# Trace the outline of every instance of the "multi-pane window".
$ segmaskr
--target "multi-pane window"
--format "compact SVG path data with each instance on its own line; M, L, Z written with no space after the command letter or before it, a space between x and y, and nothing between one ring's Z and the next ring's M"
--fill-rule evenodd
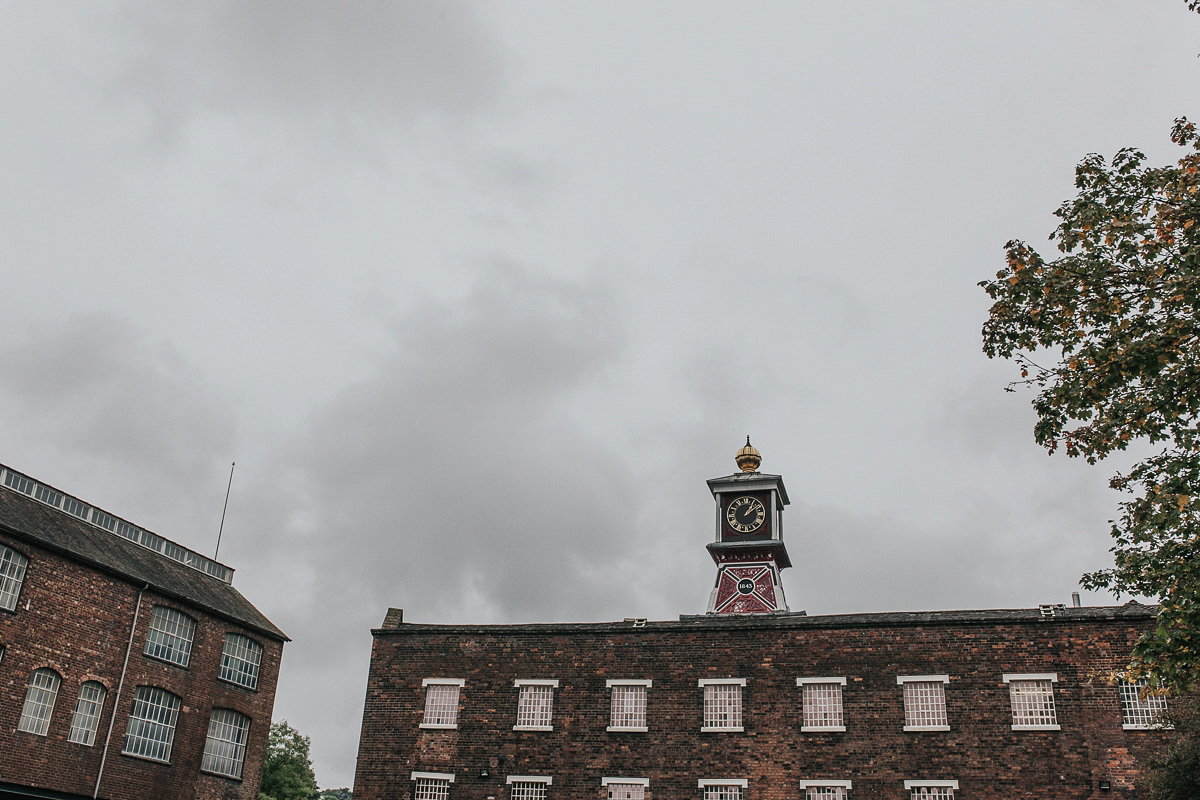
M186 667L189 661L195 626L195 620L179 611L165 606L154 606L152 613L144 654Z
M745 679L701 679L698 684L704 689L703 731L743 731L742 698L742 690L745 684Z
M106 695L106 690L102 684L94 681L89 681L81 684L74 711L68 736L68 741L89 746L94 744L97 730Z
M847 681L843 676L838 678L797 678L797 685L802 688L802 731L845 731L842 704L842 688Z
M1054 701L1053 684L1057 679L1056 674L1005 674L1002 679L1009 687L1013 729L1040 730L1058 730Z
M415 785L413 800L447 800L449 793L449 785L453 779L453 775L443 775L420 773L414 773L413 778Z
M27 557L16 551L6 546L0 545L0 609L9 610L15 610L28 562Z
M519 689L516 729L535 730L552 730L553 691L558 685L558 680L535 680L517 679L515 684Z
M910 791L910 800L954 800L958 785L957 781L904 781L905 788Z
M208 730L201 766L201 770L240 779L241 777L250 718L231 709L213 709Z
M218 677L222 680L228 681L250 689L256 689L263 649L260 644L245 636L233 633L226 633L224 641Z
M41 668L34 671L30 677L18 726L18 730L46 736L61 681L59 674L51 669Z
M1160 727L1162 718L1167 709L1166 697L1148 693L1148 682L1144 679L1133 683L1122 680L1118 683L1122 713L1123 729L1140 729Z
M423 685L426 689L426 699L423 719L419 727L426 728L457 728L460 689L466 682L461 679L428 678L423 680Z
M699 786L703 793L703 800L742 800L747 784L745 780L738 779L716 780L706 780L700 779Z
M825 786L809 785L804 788L803 800L846 800L847 796L847 789L842 786Z
M644 779L614 778L603 778L602 785L606 787L608 800L644 800L645 794L645 789L648 784L648 780Z
M647 678L646 680L607 680L606 685L611 691L611 711L608 731L647 731L647 692L653 683Z
M509 776L508 780L509 788L509 800L546 800L547 788L552 781L548 778L538 778L527 776Z
M930 675L928 676L898 676L897 681L903 688L905 718L904 731L940 731L949 730L944 688L949 679L947 675Z
M132 711L129 718L122 753L165 762L170 760L174 731L181 702L179 697L157 687L138 686Z

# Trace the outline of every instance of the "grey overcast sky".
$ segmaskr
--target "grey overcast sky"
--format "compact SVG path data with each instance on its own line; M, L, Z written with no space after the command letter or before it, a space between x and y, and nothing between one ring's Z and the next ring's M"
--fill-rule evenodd
M704 479L733 472L733 453L748 433L789 487L787 601L808 613L1028 606L1069 600L1081 573L1110 564L1107 524L1117 500L1105 485L1116 464L1088 467L1034 447L1029 397L1001 391L1015 371L980 354L979 330L989 304L976 283L1001 267L1003 242L1020 237L1043 247L1080 157L1136 144L1160 164L1178 157L1167 136L1175 116L1197 115L1200 21L1180 0L813 2L248 2L82 2L0 2L0 461L182 543L212 553L230 461L238 463L220 557L238 570L234 584L296 640L286 648L275 712L312 736L322 786L351 784L371 638L388 605L423 623L669 618L703 611L715 571L705 551L714 515Z

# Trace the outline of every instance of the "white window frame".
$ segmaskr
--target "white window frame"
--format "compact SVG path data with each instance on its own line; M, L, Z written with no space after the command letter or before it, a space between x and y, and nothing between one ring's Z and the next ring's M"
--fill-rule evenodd
M643 695L643 699L648 703L648 691L652 686L652 679L608 679L605 688L611 690L615 687L642 687L647 690ZM648 726L615 726L611 724L605 729L610 732L648 732ZM610 722L612 721L611 706L612 694L610 690ZM648 713L645 705L642 710L644 717Z
M641 788L641 794L644 796L645 789L649 787L649 778L609 777L602 777L601 782L601 787L618 786L636 786ZM611 788L608 795L611 796Z
M261 661L264 650L262 644L247 636L233 632L227 632L224 637L218 673L218 679L256 692L261 666ZM252 655L257 656L257 660L250 659Z
M41 667L32 671L26 686L26 691L17 730L46 737L61 686L62 676L55 670L48 667ZM40 678L50 678L52 685L45 685Z
M843 725L811 725L805 724L803 698L803 693L801 699L802 732L845 732L844 699L844 693L839 693L839 709L843 721ZM847 679L843 677L796 677L796 687L803 689L808 685L837 685L843 687L847 686ZM835 784L826 784L832 786Z
M943 704L946 708L947 724L943 725L911 725L905 724L902 729L906 732L943 732L951 729L948 723L948 704L946 700L944 686L949 684L949 676L944 674L936 675L907 675L897 676L896 683L902 687L908 683L943 683ZM905 719L907 723L908 713L907 702L904 706Z
M169 763L173 747L173 739L182 707L182 698L163 688L151 685L136 686L133 701L133 706L129 715L122 751L123 754L160 763ZM164 755L160 758L139 750L158 749L163 751ZM165 731L165 738L157 738L144 734L148 731L152 732ZM169 722L162 721L163 713L154 713L161 710L169 711ZM152 712L152 716L133 716L139 710ZM175 700L173 708L163 705L160 700ZM130 739L134 739L134 749L130 749ZM147 748L145 742L159 747Z
M1051 703L1055 721L1053 724L1012 724L1011 729L1015 731L1060 731L1061 727L1057 720L1057 705L1054 695L1055 685L1058 681L1057 673L1030 673L1026 674L1004 673L1002 677L1002 682L1010 687L1009 697L1010 701L1010 719L1013 713L1011 687L1012 682L1049 682Z
M553 731L553 723L554 690L559 688L559 679L514 679L514 686L520 690L524 687L550 687L550 725L530 725L514 724L513 731ZM519 691L517 715L519 721L521 710L521 697L523 692Z
M547 786L552 785L553 776L531 776L509 775L506 779L506 785L510 785L514 783L543 783Z
M744 702L744 692L739 692L738 698L739 710L739 715L743 724L735 726L705 726L702 722L701 732L744 732L744 719L745 715ZM737 686L744 690L748 680L744 678L724 678L722 679L698 679L698 686L703 689L708 686ZM703 701L704 705L703 714L707 716L708 693L704 692Z
M1122 730L1168 730L1174 727L1161 721L1155 722L1156 718L1160 720L1167 711L1167 698L1158 694L1151 696L1144 694L1148 687L1148 681L1144 678L1135 682L1118 679L1117 686L1122 716ZM1149 718L1151 723L1125 722L1131 716L1127 711L1134 711L1135 715ZM1131 693L1137 704L1131 708L1126 699ZM1156 701L1152 704L1146 702L1152 697Z
M200 770L204 772L241 780L243 771L245 755L252 720L249 716L230 708L213 708L210 713ZM230 733L240 734L240 740L220 735Z
M698 779L698 787L702 791L710 787L737 787L741 790L739 794L742 800L745 800L746 791L748 788L748 779L740 778L742 779Z
M853 788L851 780L841 780L825 779L823 780L799 780L798 785L803 797L807 797L807 791L809 788L818 789L842 789L841 795L844 799L846 792Z
M905 790L910 792L910 797L912 789L929 788L938 788L949 789L953 792L957 792L959 788L958 780L907 780L903 782Z
M418 786L414 788L413 797L416 797L420 781L425 781L430 784L435 783L440 783L445 784L445 793L448 797L449 786L455 782L455 773L440 773L416 771L411 773L410 780Z
M159 604L152 607L143 653L149 657L187 669L190 662L190 654L194 642L197 620L179 609L170 606ZM166 630L155 627L155 620L163 620L169 625L179 630Z
M94 746L97 731L107 697L107 687L95 680L88 680L81 684L77 693L77 699L73 712L67 741L87 746ZM99 687L99 698L84 696L85 690L90 687Z
M447 678L424 678L421 686L426 689L426 701L421 722L418 727L424 729L439 729L443 730L454 729L458 727L457 721L459 711L458 706L461 701L462 690L465 686L465 679ZM456 695L453 723L433 723L425 722L424 719L428 716L430 695L427 688L431 686L453 686L458 687L459 691Z
M25 554L4 545L0 545L0 609L11 611L16 610L27 569L29 559Z

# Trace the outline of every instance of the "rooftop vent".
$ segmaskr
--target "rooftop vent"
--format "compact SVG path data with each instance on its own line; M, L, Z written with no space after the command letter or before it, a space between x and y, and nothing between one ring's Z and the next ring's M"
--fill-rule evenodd
M90 506L77 499L31 479L0 464L4 486L54 508L59 509L85 522L126 539L142 547L160 554L169 559L209 575L231 585L234 570L149 531L142 529L99 509Z

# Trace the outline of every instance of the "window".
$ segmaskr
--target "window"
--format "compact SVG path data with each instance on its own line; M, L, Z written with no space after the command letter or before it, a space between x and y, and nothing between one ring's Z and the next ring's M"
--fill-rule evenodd
M852 785L850 780L802 780L799 785L802 792L802 800L847 800L847 794Z
M224 640L221 662L218 675L219 679L231 682L252 690L256 689L263 649L261 645L249 638L236 633L226 633Z
M704 706L702 731L719 731L738 732L743 730L742 703L742 689L745 684L745 679L700 679L699 684L704 690Z
M1167 708L1166 698L1160 695L1147 694L1148 682L1144 679L1132 683L1123 680L1118 683L1121 704L1123 729L1145 729L1162 727L1161 719Z
M90 681L81 685L73 715L67 741L92 746L95 742L95 737L106 696L106 689L101 683Z
M609 731L647 731L647 691L652 685L652 680L606 680L606 687L611 690L611 710Z
M424 728L433 728L452 729L457 727L457 723L460 689L466 682L460 679L428 678L423 680L422 684L426 689L426 700L423 719L419 727Z
M454 782L455 777L453 773L412 772L411 779L416 783L412 800L447 800L449 791L449 784Z
M1003 674L1003 680L1009 687L1012 715L1012 730L1060 730L1056 717L1053 692L1053 683L1058 681L1056 674Z
M513 730L552 730L553 690L558 687L558 680L517 679L514 684L519 690L517 722Z
M163 606L154 606L152 613L144 654L186 667L188 665L195 626L195 620L175 609Z
M699 787L703 792L703 800L742 800L747 784L746 779L699 779Z
M644 800L645 790L649 783L649 779L637 778L605 777L601 782L608 790L607 794L608 800Z
M0 609L9 610L15 610L26 569L28 561L27 557L6 546L0 545Z
M210 720L201 767L202 770L234 778L241 778L247 735L250 722L249 717L229 709L213 709Z
M509 800L546 800L547 788L552 782L552 778L545 776L508 776L507 782L510 787Z
M842 704L842 687L847 684L844 676L834 678L797 678L796 682L802 689L802 731L826 731L830 732L845 731Z
M129 719L122 753L169 763L174 731L181 702L180 698L160 688L144 686L137 688L134 704Z
M18 726L18 730L46 736L61 681L59 674L52 669L41 668L34 671L27 686L27 690Z
M928 675L926 676L897 676L897 683L903 686L905 718L904 731L945 731L949 730L945 699L944 688L949 681L948 675Z
M958 781L904 781L904 788L911 791L910 800L954 800L955 792L958 788Z

